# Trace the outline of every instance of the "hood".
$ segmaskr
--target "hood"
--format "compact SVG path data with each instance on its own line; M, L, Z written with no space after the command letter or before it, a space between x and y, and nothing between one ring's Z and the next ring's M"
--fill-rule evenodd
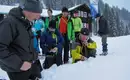
M16 8L14 8L10 10L9 15L9 16L13 16L14 17L21 22L22 22L22 25L23 23L26 27L26 29L30 29L30 26L27 26L32 24L30 24L31 22L24 16L22 11L24 11L19 7Z

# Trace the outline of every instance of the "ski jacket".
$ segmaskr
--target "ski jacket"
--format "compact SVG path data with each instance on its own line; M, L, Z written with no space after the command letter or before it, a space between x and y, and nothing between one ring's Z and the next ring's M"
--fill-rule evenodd
M74 60L80 60L81 58L81 56L83 56L87 57L88 56L88 52L90 52L87 50L95 50L97 47L96 42L94 42L90 37L88 41L87 40L88 44L86 45L82 45L82 43L79 39L75 42L73 42L72 46L72 50L71 51L73 63L76 61Z
M32 39L33 34L31 30L32 25L25 17L22 12L22 9L18 7L19 8L15 8L11 9L7 17L7 18L4 19L0 24L0 66L4 71L9 72L18 72L22 71L20 69L24 61L27 61L33 63L37 58L37 54L36 54L34 49L33 46L33 37Z
M83 27L82 20L78 17L74 18L72 18L73 25L74 27L74 31L76 32L80 32L81 28Z
M99 20L99 27L98 34L102 36L103 35L105 35L109 33L108 24L106 19L102 16L101 16Z
M62 35L67 34L69 40L75 40L75 35L74 30L73 23L71 19L72 18L67 18L69 19L65 18L65 19L61 17L59 21L59 29Z
M43 53L45 53L45 54L51 50L49 49L54 49L52 48L57 47L58 49L58 53L61 53L62 55L62 46L64 42L64 40L60 32L56 29L55 33L52 33L47 29L42 35L40 39L40 46L42 49Z

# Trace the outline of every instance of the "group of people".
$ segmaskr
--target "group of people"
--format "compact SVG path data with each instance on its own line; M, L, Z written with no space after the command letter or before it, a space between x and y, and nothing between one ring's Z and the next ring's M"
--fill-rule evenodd
M83 28L82 21L78 16L78 11L74 11L73 16L72 18L68 16L69 14L69 12L67 8L65 7L63 7L62 12L62 16L58 17L60 18L58 19L53 16L52 15L52 10L50 9L47 10L49 17L44 18L43 17L41 22L41 19L35 21L34 27L32 29L34 33L35 36L36 32L38 37L37 40L34 37L35 42L33 42L37 44L37 46L35 46L36 51L40 53L40 51L38 43L38 38L40 38L40 47L42 50L42 54L44 54L46 58L45 57L44 68L46 69L50 68L55 62L58 66L64 64L68 63L69 59L69 50L72 57L74 63L76 59L77 60L82 60L86 58L89 58L90 56L95 57L96 53L96 44L89 36L89 30L87 28ZM77 46L80 46L80 48L77 49ZM78 53L77 55L77 51L79 51ZM79 43L79 45L76 44ZM75 45L75 49L74 47ZM82 51L82 55L81 53ZM64 54L62 54L63 52ZM61 56L63 55L63 57ZM87 49L88 48L90 49Z
M68 9L65 7L62 8L62 16L56 18L56 17L52 16L53 11L50 9L48 9L48 15L49 17L44 18L39 15L42 13L42 8L39 0L26 0L24 6L25 7L19 7L11 9L7 17L0 22L0 67L5 71L6 71L10 79L11 80L39 80L37 79L42 77L41 76L40 72L42 71L42 67L37 54L41 53L45 55L45 60L43 64L43 68L45 69L49 69L53 64L57 64L57 66L68 63L69 61L69 50L73 61L73 63L75 63L79 61L83 61L89 58L90 57L96 57L96 49L97 47L96 42L91 39L89 35L89 31L87 28L83 28L82 20L78 16L78 12L74 10L73 17L71 17L70 18ZM107 38L108 30L106 30L107 24L106 20L99 14L97 14L96 17L97 18L102 29L99 29L99 35L102 36L103 48L103 54L101 55L107 55ZM41 47L42 51L40 53L40 49ZM39 43L40 40L40 45Z

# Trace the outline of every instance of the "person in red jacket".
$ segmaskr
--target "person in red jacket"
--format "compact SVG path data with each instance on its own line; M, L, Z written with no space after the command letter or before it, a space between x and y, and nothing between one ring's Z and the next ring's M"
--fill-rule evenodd
M62 10L62 17L60 18L59 27L60 32L62 35L64 39L64 63L68 63L69 55L69 40L67 35L67 31L68 17L68 13L69 15L68 10L66 7L63 7Z
M62 16L60 20L59 27L60 31L64 36L67 32L67 28L68 18L68 13L69 15L68 10L66 7L63 7L62 12Z

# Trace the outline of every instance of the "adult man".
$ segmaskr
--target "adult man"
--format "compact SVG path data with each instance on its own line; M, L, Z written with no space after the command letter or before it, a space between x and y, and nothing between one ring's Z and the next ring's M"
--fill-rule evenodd
M96 42L93 41L89 36L89 30L86 28L82 28L80 32L77 36L75 42L73 42L72 47L72 51L71 51L73 63L77 62L78 61L84 61L84 60L89 58L90 57L94 57L95 59L96 55L96 49L97 47Z
M101 36L102 40L102 45L103 49L101 50L104 52L100 55L104 55L104 56L108 54L107 44L108 46L107 42L108 28L107 20L102 16L98 13L96 16L99 26L98 34Z
M11 80L28 80L29 78L32 74L33 73L32 68L33 64L37 58L37 55L34 50L33 45L33 41L31 29L32 25L31 22L36 19L39 19L40 15L41 11L42 13L42 7L41 9L40 2L37 0L26 0L26 1L23 8L17 7L19 8L14 8L11 10L10 11L8 15L0 24L0 67L5 71L6 71L10 79Z

